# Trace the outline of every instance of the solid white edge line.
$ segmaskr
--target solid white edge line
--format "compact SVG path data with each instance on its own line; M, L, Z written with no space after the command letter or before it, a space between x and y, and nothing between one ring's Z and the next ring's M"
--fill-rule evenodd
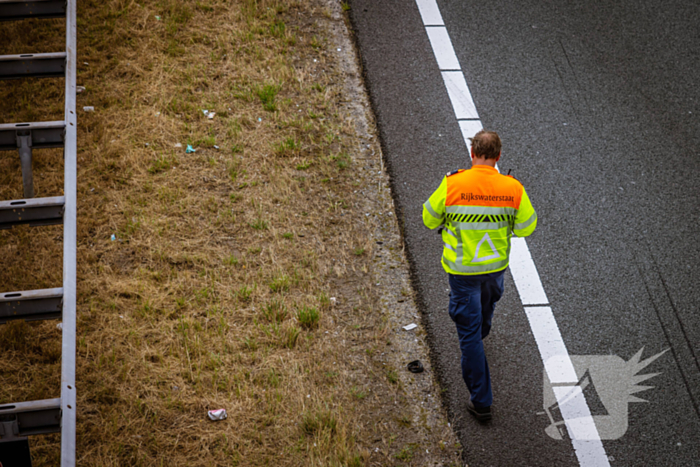
M528 307L527 304L544 304L548 302L537 271L524 238L514 237L511 251L515 250L516 262L511 261L510 268L522 301L546 371L550 381L568 382L570 385L553 389L558 401L580 466L590 467L609 466L609 461L589 408L580 389L571 398L571 392L576 390L576 374L550 307ZM440 70L461 70L446 28L442 27L425 28ZM425 26L431 26L424 21L430 17L428 11L433 8L437 9L442 21L437 4L430 0L416 0ZM474 128L481 127L481 122L471 121L460 121L459 124L466 144L470 151L468 136ZM459 113L455 101L451 99L455 113ZM435 17L434 10L431 14Z
M444 24L440 11L437 5L436 0L416 0L423 22L425 26L443 26Z
M426 31L429 39L440 70L461 70L460 65L451 42L449 36L445 27L428 27Z
M457 119L478 119L479 117L472 97L463 74L461 71L442 71L441 73Z

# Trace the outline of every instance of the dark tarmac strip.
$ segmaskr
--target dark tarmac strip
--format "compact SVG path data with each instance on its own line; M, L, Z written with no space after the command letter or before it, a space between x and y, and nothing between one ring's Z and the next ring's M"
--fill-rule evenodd
M696 230L700 222L700 190L697 183L700 92L694 82L700 71L700 8L691 2L589 2L580 6L543 2L473 1L438 1L444 21L484 127L498 131L505 142L501 170L510 170L526 187L540 218L537 231L527 241L561 334L577 370L589 369L586 398L612 465L695 465L700 441L700 379L699 252ZM352 0L350 12L377 120L419 296L447 406L470 466L509 465L580 465L569 440L555 440L546 434L552 400L543 396L543 363L510 273L506 277L506 294L497 307L493 330L486 342L494 389L494 421L483 427L466 414L467 392L461 378L456 333L447 313L447 279L439 263L442 245L438 235L422 227L421 206L447 171L467 167L467 151L417 6L413 0ZM642 360L669 349L644 369L633 357L643 348ZM643 382L636 374L661 373ZM635 393L635 384L655 388ZM650 403L634 402L635 396Z

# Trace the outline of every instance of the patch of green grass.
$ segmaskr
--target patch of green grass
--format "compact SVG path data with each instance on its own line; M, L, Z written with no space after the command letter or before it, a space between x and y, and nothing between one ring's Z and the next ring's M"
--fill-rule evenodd
M319 326L320 315L317 309L309 307L304 306L297 311L297 318L302 327L309 329L315 329Z
M251 299L252 295L254 291L254 287L249 287L245 285L238 290L236 294L238 298L241 302L249 302Z
M416 446L415 444L409 444L405 446L394 456L394 457L399 460L404 461L408 461L412 459L414 455L414 450Z
M282 237L286 239L292 239L294 235L290 232L287 232L283 234Z
M333 160L335 160L337 166L340 170L344 170L350 166L351 160L350 156L346 153L341 153L333 157Z
M190 144L195 148L201 147L212 148L217 144L216 140L216 136L212 135L207 135L209 136L204 136L199 138L193 139L188 139L188 144Z
M318 296L318 298L319 304L322 309L329 309L331 304L330 298L328 296L325 292L321 292Z
M399 380L399 378L398 374L395 370L391 370L387 372L387 378L391 384L397 384Z
M237 265L239 261L237 257L235 255L231 255L225 258L224 259L224 264L229 266L233 266Z
M254 351L258 350L258 344L257 340L253 337L247 337L243 339L244 346L249 350Z
M286 329L284 335L284 343L283 341L284 346L290 349L294 348L298 339L300 332L299 328L295 326L291 326Z
M288 314L286 307L281 300L275 299L266 305L263 309L263 315L265 319L269 322L274 323L282 323L286 318Z
M349 11L351 8L348 2L341 2L341 7L343 11Z
M253 222L249 224L253 229L260 230L268 230L268 222L260 218L258 218Z
M365 249L363 248L355 248L353 252L354 255L359 256L363 255L365 253Z
M269 26L269 31L271 36L275 37L280 38L284 37L286 30L286 26L284 22L280 20L276 20L271 24Z
M151 166L148 168L148 172L152 174L160 173L169 169L173 166L174 161L172 157L168 157L162 154L157 157L151 162Z
M296 170L305 170L309 168L312 164L312 162L310 161L304 161L296 166Z
M320 433L325 432L331 435L333 435L337 432L338 422L334 414L328 410L321 410L313 412L307 412L303 414L301 424L301 429L304 434L308 436L315 436Z
M278 155L283 156L288 156L293 155L298 153L301 148L301 144L291 137L287 137L282 141L275 146L275 151Z
M351 395L357 399L361 400L365 398L368 394L363 390L355 386L353 387L352 387L350 391Z
M280 90L282 86L271 84L267 84L260 87L255 91L262 104L264 109L267 111L273 112L277 110L277 106L275 101L276 97Z
M310 43L311 47L315 48L313 49L318 49L321 47L321 43L317 36L314 35L311 40Z
M269 285L271 292L276 293L280 293L288 291L290 286L291 281L289 275L283 274L274 278L273 278Z

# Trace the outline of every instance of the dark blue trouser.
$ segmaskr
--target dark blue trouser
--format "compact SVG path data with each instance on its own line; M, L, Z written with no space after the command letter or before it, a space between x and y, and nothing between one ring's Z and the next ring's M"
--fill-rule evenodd
M449 274L449 282L451 290L449 305L449 313L457 328L462 355L461 362L463 378L471 395L471 400L476 407L488 407L492 405L492 393L489 369L485 354L482 340L489 334L496 302L500 299L503 293L504 281L503 277L504 271L494 273L468 276Z

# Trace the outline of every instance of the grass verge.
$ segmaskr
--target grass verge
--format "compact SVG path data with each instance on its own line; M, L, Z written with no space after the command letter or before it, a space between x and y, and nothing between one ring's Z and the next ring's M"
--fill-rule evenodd
M400 384L396 371L366 357L392 339L371 289L371 227L363 218L357 156L360 144L352 117L345 111L341 72L320 23L330 17L325 4L293 0L91 1L79 3L79 83L86 90L78 96L78 107L93 106L95 112L79 112L78 252L78 456L80 465L325 465L370 465L375 444L389 445L380 465L407 464L415 451L392 443L411 424L373 414L367 407L395 406ZM55 323L16 323L0 328L1 372L0 403L57 397L60 374L60 334ZM5 291L55 287L61 284L61 227L21 228L0 232L1 282ZM62 119L62 80L28 80L2 84L2 123ZM3 24L0 33L4 54L62 50L64 32L59 20ZM36 196L61 195L63 167L59 150L35 151ZM0 159L0 198L21 198L21 180L17 156ZM57 436L32 437L34 465L56 465L59 451ZM224 407L229 420L208 422L205 411Z

